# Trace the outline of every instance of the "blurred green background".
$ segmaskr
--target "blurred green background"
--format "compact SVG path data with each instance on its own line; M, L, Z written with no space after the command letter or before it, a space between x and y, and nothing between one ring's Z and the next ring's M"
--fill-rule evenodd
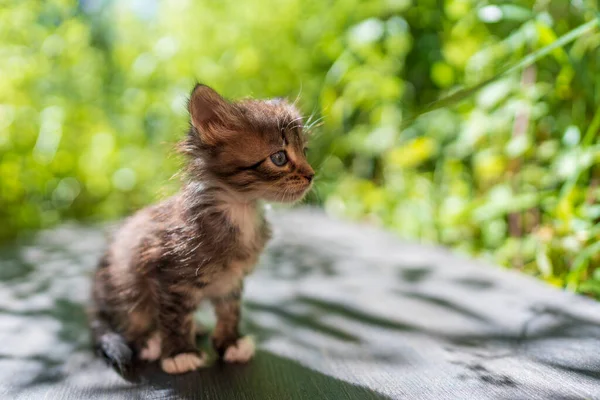
M600 39L597 3L592 0L522 0L506 1L446 0L324 1L288 0L216 1L0 0L0 239L6 241L30 231L73 219L95 222L119 218L178 189L178 180L172 178L180 162L171 148L187 128L186 97L196 80L211 85L228 97L300 96L301 110L322 122L313 137L308 156L319 171L316 186L308 201L323 206L328 213L384 226L402 237L443 244L502 265L539 276L550 283L596 296L600 294L599 250L600 224L600 145L597 140L600 123Z

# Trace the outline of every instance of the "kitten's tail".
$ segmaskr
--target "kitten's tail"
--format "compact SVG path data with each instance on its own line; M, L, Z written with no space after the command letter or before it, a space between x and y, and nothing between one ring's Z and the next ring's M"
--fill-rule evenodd
M127 379L131 380L133 371L133 351L123 336L115 331L112 327L107 318L100 313L93 313L90 321L90 325L94 349L97 355L101 357L122 376Z

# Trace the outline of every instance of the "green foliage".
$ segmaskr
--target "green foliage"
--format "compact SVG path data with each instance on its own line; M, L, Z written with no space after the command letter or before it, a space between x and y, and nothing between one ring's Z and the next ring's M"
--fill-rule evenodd
M563 2L522 1L496 6L485 2L445 1L443 12L423 2L401 14L412 46L402 54L389 51L385 44L388 35L360 50L348 47L333 66L343 63L344 76L326 81L323 110L330 109L325 130L337 132L325 170L350 171L342 182L324 190L325 206L332 213L380 222L405 237L439 242L539 276L553 284L600 295L600 279L592 273L599 259L600 208L598 198L600 146L598 142L600 83L597 73L600 37L595 10ZM364 103L365 93L356 94L357 72L379 70L390 59L396 60L399 70L389 70L387 77L400 87L400 96L377 96ZM378 57L371 56L375 48L384 53ZM392 19L378 18L383 27Z
M68 218L99 220L120 217L175 190L178 160L170 149L186 128L186 95L196 80L212 85L229 97L299 96L302 110L324 120L312 140L310 156L318 169L318 179L310 200L322 204L329 213L385 225L403 237L441 243L534 274L553 284L600 296L600 274L594 270L599 260L600 183L598 130L600 125L599 29L595 2L515 0L511 2L466 0L342 0L335 2L291 0L115 2L62 0L4 0L0 13L0 216L0 239L28 229L46 227Z

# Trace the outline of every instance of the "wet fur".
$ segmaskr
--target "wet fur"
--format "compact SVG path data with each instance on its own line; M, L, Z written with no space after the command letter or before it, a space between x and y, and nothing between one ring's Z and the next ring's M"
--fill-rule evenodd
M218 355L236 354L235 345L242 339L239 330L240 306L244 277L251 272L270 235L269 226L262 213L259 201L297 201L308 189L314 173L303 155L305 142L301 117L293 105L281 100L261 101L249 99L231 104L207 86L197 85L192 93L189 105L191 124L187 137L180 143L179 150L187 156L184 185L180 193L160 203L141 210L126 221L114 236L96 271L93 285L92 332L97 351L122 373L141 354L150 354L148 346L160 345L160 357L164 371L180 374L202 365L193 355L201 355L195 344L193 314L201 301L208 300L214 305L217 323L211 339ZM284 167L278 167L271 162L269 155L282 150L286 151L289 161ZM248 358L249 351L244 351L244 357L230 357L234 362Z

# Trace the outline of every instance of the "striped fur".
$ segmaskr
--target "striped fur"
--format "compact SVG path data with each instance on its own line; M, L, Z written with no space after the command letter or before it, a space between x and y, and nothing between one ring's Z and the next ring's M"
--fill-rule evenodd
M186 178L180 193L158 204L141 210L126 220L114 237L96 272L93 286L92 331L98 351L123 372L132 355L149 354L149 346L156 347L159 342L162 368L171 373L181 373L201 366L203 360L195 344L193 314L201 300L209 300L215 308L217 323L213 336L213 345L222 357L241 337L238 329L243 279L253 268L270 235L270 230L260 207L260 201L297 201L310 189L313 172L304 155L305 140L301 116L294 106L284 101L245 100L237 102L228 102L207 86L197 85L192 92L189 104L191 122L189 132L178 148L187 157ZM288 162L281 167L272 163L271 154L284 151ZM123 350L120 358L114 348ZM126 345L115 343L116 337ZM158 355L152 348L153 359Z

